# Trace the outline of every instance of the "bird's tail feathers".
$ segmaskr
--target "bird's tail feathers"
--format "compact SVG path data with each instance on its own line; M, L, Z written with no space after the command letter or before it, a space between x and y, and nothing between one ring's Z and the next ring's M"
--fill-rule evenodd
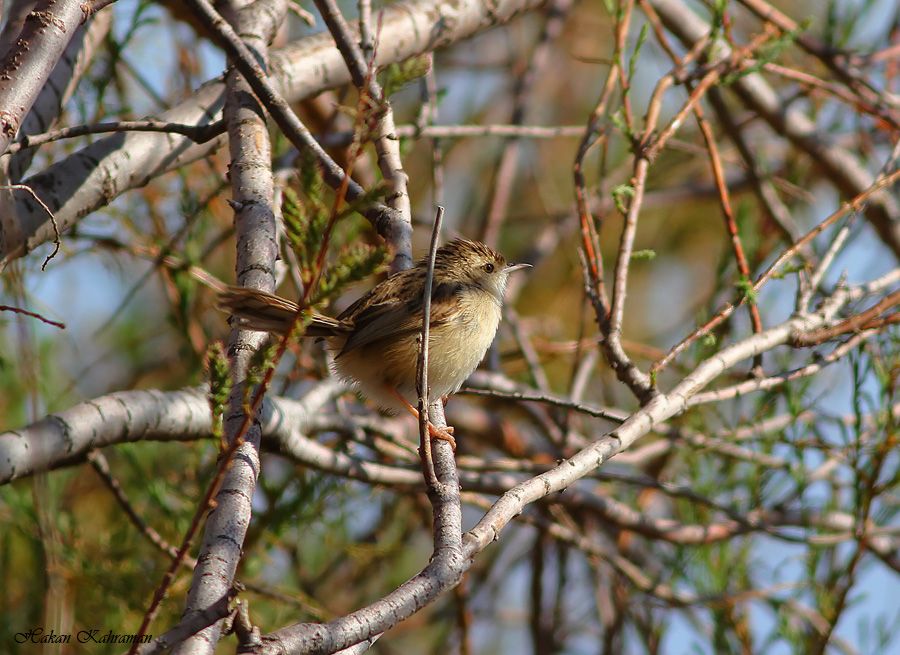
M277 333L283 333L293 326L299 307L295 302L259 290L237 287L229 287L219 294L218 303L219 308L235 316L240 326L247 329ZM346 332L346 328L339 321L319 314L314 314L305 332L305 336L322 337L333 336Z

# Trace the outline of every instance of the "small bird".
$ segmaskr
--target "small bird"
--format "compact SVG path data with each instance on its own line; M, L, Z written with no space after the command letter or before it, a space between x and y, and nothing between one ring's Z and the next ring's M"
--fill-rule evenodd
M418 342L423 320L424 287L429 260L423 258L412 268L396 273L373 288L350 306L335 319L315 314L306 330L305 336L323 337L334 356L333 369L339 377L353 383L369 398L387 410L405 409L416 417ZM456 392L481 361L494 338L500 322L504 293L509 274L531 264L508 264L503 256L482 243L457 238L436 251L431 299L428 378L431 397L446 397ZM219 305L235 316L243 328L284 334L292 326L298 310L296 303L271 294L251 289L231 287L220 294ZM430 436L455 444L450 427L444 430L429 424Z

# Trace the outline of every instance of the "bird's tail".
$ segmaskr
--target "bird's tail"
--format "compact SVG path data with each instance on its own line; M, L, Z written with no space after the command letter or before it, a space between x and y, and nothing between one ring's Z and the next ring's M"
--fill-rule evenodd
M240 326L247 329L277 333L283 333L290 329L294 322L299 308L295 302L259 290L237 287L229 287L219 293L218 302L219 308L235 316ZM305 336L324 337L346 334L347 329L341 322L315 313L305 332Z

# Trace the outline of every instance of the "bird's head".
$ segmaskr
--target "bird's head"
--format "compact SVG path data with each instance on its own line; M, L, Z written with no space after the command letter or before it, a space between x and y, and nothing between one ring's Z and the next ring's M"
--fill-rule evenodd
M446 283L477 287L489 293L502 303L507 280L510 273L530 266L530 264L508 264L504 256L482 243L463 239L456 239L439 248L436 253L435 266L435 281L433 286ZM427 267L427 260L423 263Z

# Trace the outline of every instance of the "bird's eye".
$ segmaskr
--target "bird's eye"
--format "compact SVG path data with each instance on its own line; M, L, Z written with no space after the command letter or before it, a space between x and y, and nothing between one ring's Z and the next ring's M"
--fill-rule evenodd
M491 263L486 263L483 267L484 270L488 273L493 273L495 268L493 264Z

